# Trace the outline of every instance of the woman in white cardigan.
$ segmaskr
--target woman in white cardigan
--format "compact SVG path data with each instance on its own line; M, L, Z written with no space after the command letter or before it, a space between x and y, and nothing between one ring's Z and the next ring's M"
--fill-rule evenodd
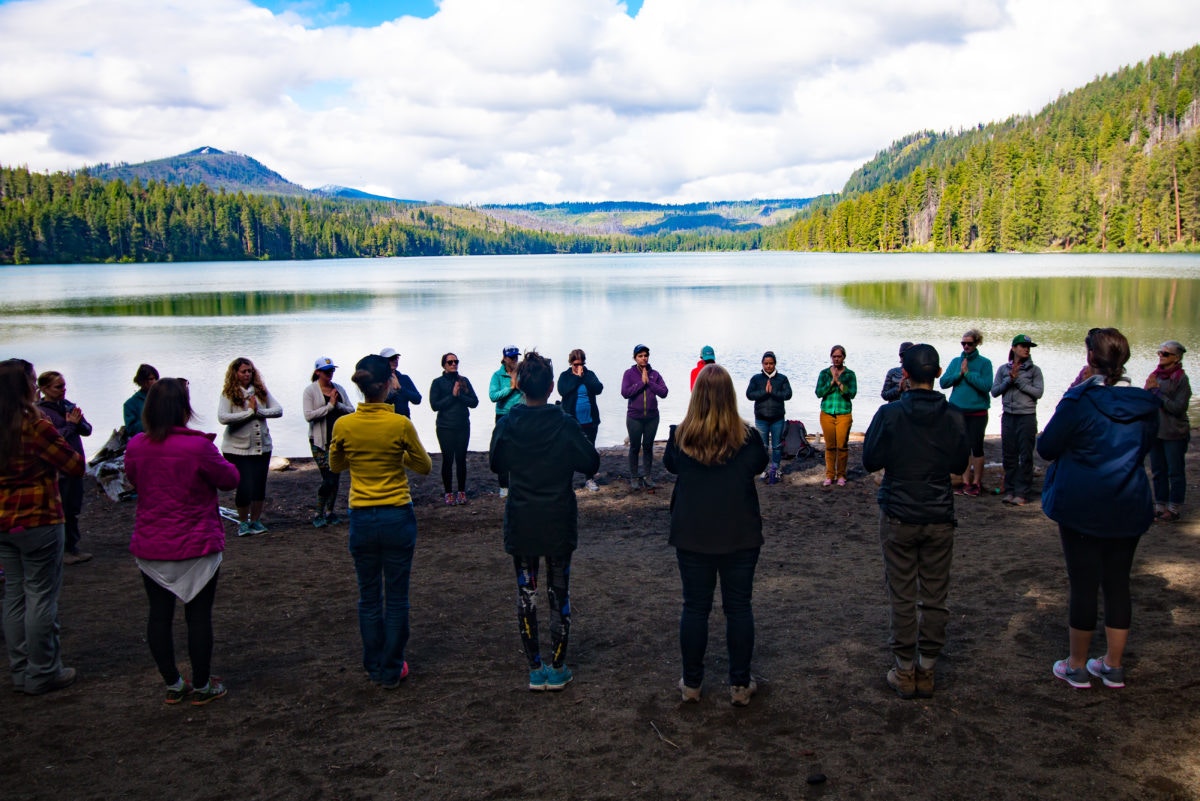
M221 450L224 457L239 469L240 478L235 497L239 518L238 537L268 531L261 521L272 443L266 419L282 417L283 408L267 390L256 368L248 358L239 357L229 365L218 407L218 421L226 427L222 440Z
M337 367L329 357L323 357L316 360L311 384L303 391L303 414L309 425L309 442L312 455L322 477L322 483L317 492L318 509L311 522L316 529L341 522L333 511L340 484L341 474L330 470L327 449L334 422L340 417L354 412L354 406L348 399L345 389L331 380Z

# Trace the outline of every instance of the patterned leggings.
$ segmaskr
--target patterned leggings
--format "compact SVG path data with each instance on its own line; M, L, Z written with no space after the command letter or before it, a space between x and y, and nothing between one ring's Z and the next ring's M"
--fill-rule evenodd
M539 641L536 605L539 557L514 555L513 560L517 578L517 619L522 643L530 668L536 670L542 663ZM571 618L569 596L570 554L559 557L546 556L547 593L551 611L551 635L553 650L551 663L555 667L561 667L564 663L568 643Z
M340 485L341 474L330 470L327 450L316 447L310 440L310 449L314 460L320 472L322 482L317 491L317 509L319 514L326 510L332 513Z

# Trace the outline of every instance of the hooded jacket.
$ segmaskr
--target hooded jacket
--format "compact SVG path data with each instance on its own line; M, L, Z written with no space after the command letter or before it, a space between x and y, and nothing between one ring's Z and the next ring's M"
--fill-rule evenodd
M627 418L636 419L653 419L659 417L658 399L667 397L668 389L660 373L647 364L648 382L643 384L640 370L636 364L625 371L622 378L621 394L627 401Z
M950 474L963 472L968 464L969 448L962 416L952 410L942 393L917 387L904 393L900 399L879 408L866 432L863 449L863 466L869 472L887 468L876 497L883 513L904 523L919 524L956 522Z
M1153 499L1143 460L1152 447L1158 431L1159 400L1146 390L1127 386L1106 386L1098 376L1068 390L1038 440L1036 449L1041 457L1052 462L1046 471L1042 496L1043 512L1064 527L1092 536L1114 538L1137 536L1145 532L1153 521Z
M579 423L556 405L527 406L521 403L496 423L490 444L489 465L492 472L509 474L509 492L505 507L503 526L504 548L507 553L525 556L567 556L577 547L577 503L572 483L575 472L592 475L599 469L600 455L584 435Z
M761 371L751 378L746 393L746 398L754 402L754 417L771 423L785 418L785 401L790 400L793 395L789 380L784 374L777 372L770 377ZM769 377L772 383L772 390L769 394L765 388Z

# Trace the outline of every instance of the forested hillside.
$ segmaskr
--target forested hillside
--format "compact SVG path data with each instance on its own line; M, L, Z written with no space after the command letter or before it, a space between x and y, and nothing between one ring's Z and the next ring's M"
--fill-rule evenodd
M799 250L838 251L891 251L909 249L956 251L1096 250L1101 251L1200 249L1200 49L1199 45L1179 54L1161 56L1103 77L1059 99L1034 116L1014 118L946 137L922 133L875 159L875 167L848 183L842 202L817 206L788 229L787 247ZM907 149L920 155L914 164L903 158Z

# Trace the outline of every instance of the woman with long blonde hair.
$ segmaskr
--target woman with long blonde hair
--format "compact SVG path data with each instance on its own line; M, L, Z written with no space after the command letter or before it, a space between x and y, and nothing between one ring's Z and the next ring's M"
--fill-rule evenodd
M734 706L746 706L757 688L750 671L754 640L754 625L751 601L754 572L764 537L755 480L768 464L768 455L758 432L738 416L736 392L728 372L716 363L702 369L694 385L687 413L680 425L671 427L664 458L665 469L678 476L671 500L670 544L676 548L683 596L680 630L682 676L678 684L684 702L698 702L701 698L708 627L716 583L720 578L729 662L731 701Z

